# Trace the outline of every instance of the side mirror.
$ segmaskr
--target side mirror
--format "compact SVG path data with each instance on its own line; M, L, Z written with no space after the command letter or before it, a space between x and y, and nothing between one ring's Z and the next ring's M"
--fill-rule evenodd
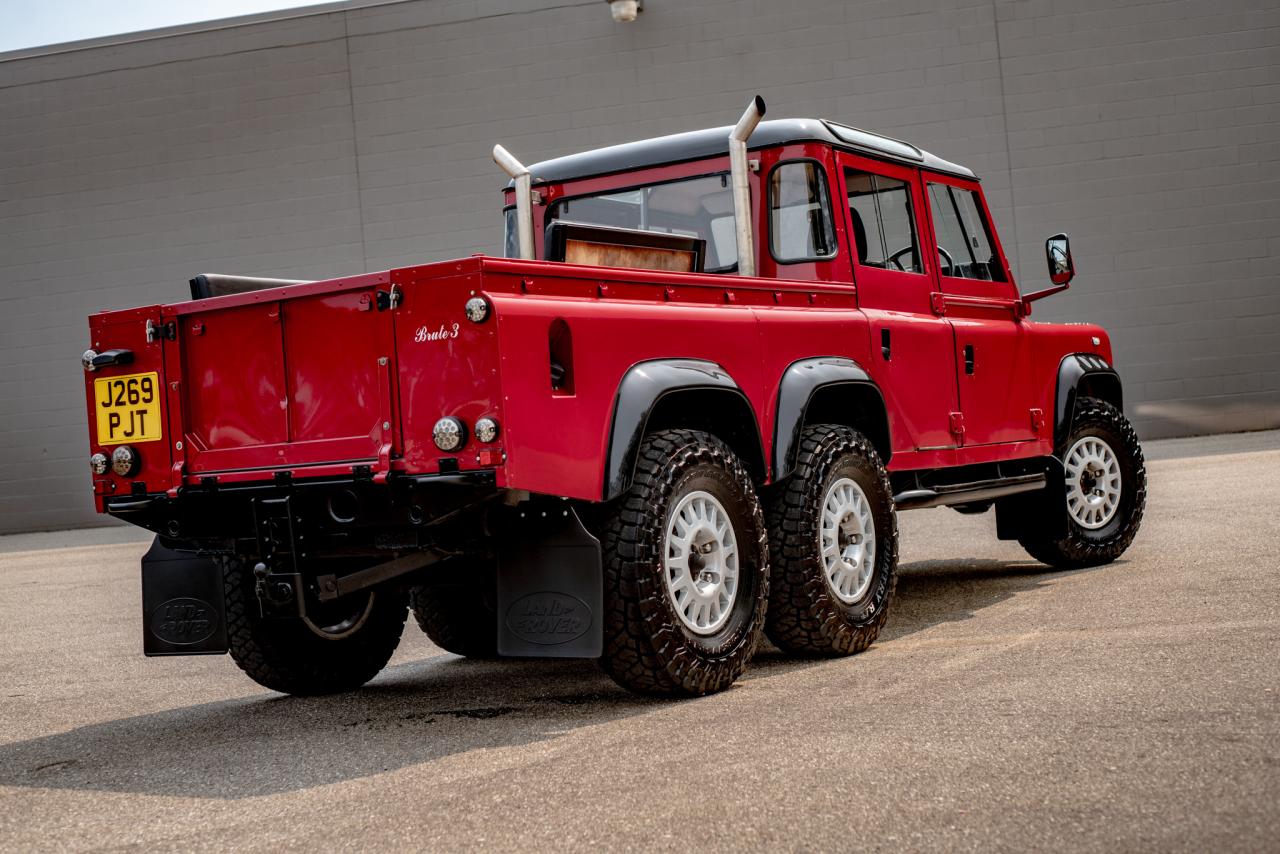
M1067 286L1074 276L1074 267L1068 237L1064 232L1046 239L1046 255L1050 279L1054 285L1063 287Z
M1046 239L1046 255L1052 287L1023 296L1021 302L1023 316L1030 315L1030 304L1035 301L1067 289L1074 276L1074 267L1068 237L1065 233L1060 233Z

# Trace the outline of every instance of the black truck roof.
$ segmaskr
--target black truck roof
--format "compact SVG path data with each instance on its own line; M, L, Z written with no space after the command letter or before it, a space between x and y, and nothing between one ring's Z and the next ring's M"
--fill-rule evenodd
M728 137L731 127L725 126L676 134L601 148L536 163L530 167L534 184L559 182L728 154ZM783 119L762 121L750 137L748 148L755 149L796 142L815 141L878 158L973 179L977 177L967 168L941 159L906 142L826 120L812 119Z

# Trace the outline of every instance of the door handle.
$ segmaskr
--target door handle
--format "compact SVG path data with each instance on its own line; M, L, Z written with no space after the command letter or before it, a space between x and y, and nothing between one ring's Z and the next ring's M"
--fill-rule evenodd
M887 361L891 359L891 336L889 328L881 328L881 349L883 359Z
M964 348L964 360L965 372L968 376L974 374L975 368L974 346L968 343Z

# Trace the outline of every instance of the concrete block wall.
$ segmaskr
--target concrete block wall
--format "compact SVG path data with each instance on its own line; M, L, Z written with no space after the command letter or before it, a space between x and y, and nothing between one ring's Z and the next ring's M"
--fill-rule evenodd
M91 524L80 354L89 312L181 298L188 276L205 270L311 279L499 249L501 178L487 152L499 140L527 161L631 139L734 121L751 93L763 94L773 115L831 117L910 140L981 174L1025 290L1041 285L1043 236L1070 231L1081 276L1069 293L1036 306L1040 319L1098 319L1112 330L1134 417L1146 436L1280 425L1279 297L1270 260L1278 248L1280 10L1265 0L1130 2L1022 0L911 0L890 3L835 0L648 0L639 22L615 25L601 0L407 0L341 4L141 38L0 57L0 353L0 532Z

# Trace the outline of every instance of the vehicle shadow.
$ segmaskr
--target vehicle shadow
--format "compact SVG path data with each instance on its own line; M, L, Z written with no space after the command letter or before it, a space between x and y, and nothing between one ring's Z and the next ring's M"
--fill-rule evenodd
M901 565L893 610L880 636L879 643L886 643L938 625L972 619L978 612L1019 595L1039 591L1054 579L1122 566L1123 559L1106 567L1067 571L1055 570L1031 559L1008 561L974 558L920 561Z
M330 697L297 698L271 694L200 704L85 726L63 733L0 746L0 785L235 799L302 790L429 762L477 749L519 746L554 738L571 731L653 711L679 701L639 698L615 686L591 660L520 660L476 661L441 655L391 667L362 691ZM1040 586L1055 575L1039 564L972 560L904 565L894 610L879 645L937 625L971 619L982 609ZM857 668L857 659L795 660L766 645L742 682L746 683L812 667Z

